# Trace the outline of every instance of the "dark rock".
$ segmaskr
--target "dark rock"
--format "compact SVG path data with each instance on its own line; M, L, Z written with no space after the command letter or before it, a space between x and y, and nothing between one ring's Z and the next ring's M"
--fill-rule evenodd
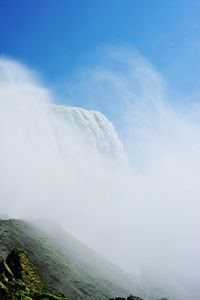
M9 298L9 293L7 288L0 280L0 299L2 300L6 299L5 300Z
M9 267L12 271L13 275L14 273L15 278L20 279L22 278L22 271L23 269L21 259L22 253L19 251L15 249L7 256L6 262Z
M127 299L128 300L145 300L137 296L130 295Z
M131 296L128 296L127 300L145 300L137 296L129 295ZM126 300L126 298L118 297L109 299L110 300Z
M9 267L5 261L0 261L0 281L4 283L9 281L10 279L11 281L14 276L12 272Z

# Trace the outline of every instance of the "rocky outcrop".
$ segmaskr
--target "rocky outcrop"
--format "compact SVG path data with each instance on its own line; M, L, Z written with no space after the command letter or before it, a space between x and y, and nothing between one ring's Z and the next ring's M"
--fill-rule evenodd
M28 257L25 252L15 249L7 256L6 261L2 260L0 263L0 300L38 300L43 299L50 300L67 300L64 295L52 293L43 281L37 272L34 266Z

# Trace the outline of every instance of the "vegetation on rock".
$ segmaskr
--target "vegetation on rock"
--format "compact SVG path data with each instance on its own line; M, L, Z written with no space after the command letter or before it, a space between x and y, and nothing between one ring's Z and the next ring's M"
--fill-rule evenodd
M38 274L34 266L28 257L25 252L15 249L7 256L6 261L2 260L0 263L0 300L39 300L41 299L46 300L67 300L64 295L56 294L52 293Z
M12 219L6 220L0 220L0 300L41 300L66 300L65 295L71 299L76 300L104 300L108 299L117 300L142 300L146 298L142 290L135 285L133 280L124 274L120 269L99 257L88 248L73 238L59 227L48 222L46 228L43 223L39 226L25 221ZM169 300L166 298L150 297L151 300ZM126 298L128 294L135 294L140 296L130 296ZM23 251L16 250L21 248Z
M74 300L107 300L118 295L121 297L131 294L137 294L143 298L143 292L135 283L135 278L131 278L125 274L121 269L113 265L100 257L90 249L75 239L60 227L54 223L38 220L35 224L22 220L8 219L10 220L0 220L0 259L6 260L6 258L14 248L23 250L28 256L35 268L37 273L52 291L57 291L63 294L67 297Z

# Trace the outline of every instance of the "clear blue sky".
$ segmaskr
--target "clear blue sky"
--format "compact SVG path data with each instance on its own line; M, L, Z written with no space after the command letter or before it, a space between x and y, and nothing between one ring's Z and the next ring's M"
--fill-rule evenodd
M188 88L200 84L200 1L190 0L0 0L0 54L6 55L21 60L41 73L49 82L55 82L62 78L66 77L84 60L84 56L97 47L106 44L113 44L133 46L153 64L160 71L171 80L176 80L177 84L183 87Z

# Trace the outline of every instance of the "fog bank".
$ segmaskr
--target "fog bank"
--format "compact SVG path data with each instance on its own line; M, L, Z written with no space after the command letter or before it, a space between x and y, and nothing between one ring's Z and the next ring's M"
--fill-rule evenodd
M66 98L68 103L75 103L78 98L85 108L100 111L108 116L112 124L101 113L73 108L65 108L53 105L57 98L56 94L40 82L37 75L18 62L5 58L0 58L0 167L0 205L1 213L14 217L35 218L43 217L59 222L70 232L101 254L127 271L138 275L142 284L147 288L161 285L166 291L166 295L172 293L179 299L196 299L200 294L198 284L200 280L199 269L199 231L200 221L198 217L200 189L198 182L200 166L200 130L198 96L196 101L191 104L188 96L187 102L177 98L163 77L144 59L133 50L121 48L110 48L103 51L103 55L98 54L98 64L94 63L73 76L66 85L67 93Z

